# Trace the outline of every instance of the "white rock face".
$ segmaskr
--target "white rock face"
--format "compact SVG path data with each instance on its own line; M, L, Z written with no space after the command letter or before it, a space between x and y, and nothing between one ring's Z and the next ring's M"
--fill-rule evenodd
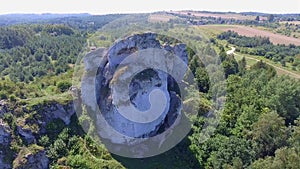
M60 104L56 104L56 106L54 107L56 107L54 111L51 111L52 116L53 118L57 118L63 120L66 125L69 125L70 124L71 116L75 113L73 105L71 105L66 109Z
M117 107L113 107L113 111L104 113L106 119L109 119L108 123L118 131L127 136L136 137L145 137L150 136L155 134L159 128L159 127L164 121L169 110L170 102L170 96L167 87L168 87L167 80L168 75L165 73L156 71L152 71L157 74L157 77L153 77L149 79L142 80L138 79L134 79L133 84L129 86L129 93L131 102L133 109L137 109L139 112L133 115L135 117L130 116L130 112L133 114L133 110L129 110L128 105L121 107L118 112ZM154 109L148 112L143 112L151 109L150 99L150 95L153 90L160 90L164 96L159 97L155 97L152 102ZM122 92L121 95L115 94L114 96L114 91L119 90L116 86L112 86L112 96L113 100L114 100L127 94ZM143 113L150 113L154 114L159 113L157 117L151 118L151 114L147 114L144 116L150 118L148 123L148 119L141 119ZM132 117L130 119L123 116L119 111L124 111L124 113L129 113L128 117ZM137 122L132 119L136 118L142 121L141 122ZM167 104L159 106L159 103L163 102ZM162 110L158 109L155 110L155 108L162 108Z
M180 99L174 90L175 81L165 72L158 70L145 68L146 70L138 73L127 86L114 85L118 75L120 79L131 76L132 74L126 74L126 66L122 69L118 69L123 60L133 54L148 49L159 49L178 56L187 64L188 55L184 44L177 44L172 46L167 44L161 45L155 33L144 33L131 36L118 42L111 47L102 59L102 52L94 53L85 58L86 74L83 78L82 85L82 99L85 104L95 111L100 108L101 114L106 120L101 119L99 114L96 114L96 123L100 126L104 123L108 123L115 131L124 135L124 138L114 137L115 133L109 131L105 132L106 129L101 129L100 136L118 144L128 143L133 141L127 137L138 138L144 138L157 135L160 130L164 130L172 124L180 113L181 107ZM165 97L158 97L153 100L154 106L165 102L163 109L159 116L150 122L142 123L133 121L125 117L118 109L121 105L131 104L135 111L147 112L151 107L151 103L149 99L153 91L158 91ZM92 59L97 56L102 60L97 68L93 68ZM182 78L187 68L177 68L175 74ZM165 64L170 68L176 67L176 61ZM97 69L97 74L93 77L89 75L90 71ZM155 60L157 65L161 64L160 60ZM93 97L97 98L96 104L93 100ZM158 111L157 107L152 107L153 109ZM92 87L94 82L95 88ZM167 55L160 57L168 57Z
M0 124L0 145L8 145L10 142L11 137L10 134L10 130L8 126L4 124L3 125L1 121Z
M124 40L122 40L118 42L112 47L109 50L107 55L108 57L108 62L111 69L114 69L116 65L120 64L123 59L129 55L137 51L142 50L148 48L161 48L160 42L156 40L156 36L158 35L151 33L147 33L140 36L138 35L132 36Z
M6 169L11 168L11 164L8 164L8 163L4 161L5 155L6 157L5 150L3 149L9 148L11 140L10 127L9 129L8 125L4 124L1 122L0 123L0 148L1 146L0 153L0 168Z
M41 115L42 116L41 122L47 123L55 119L61 119L67 125L69 124L72 116L75 112L73 103L72 102L65 105L64 105L57 103L53 103L48 105L44 107L38 107L34 109L39 112Z

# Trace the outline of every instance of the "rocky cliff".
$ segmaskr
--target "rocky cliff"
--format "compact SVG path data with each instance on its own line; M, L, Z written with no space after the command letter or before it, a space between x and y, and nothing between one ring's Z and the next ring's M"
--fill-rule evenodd
M7 159L9 151L9 147L11 142L11 131L10 127L6 124L0 119L0 168L3 169L7 168L11 168L11 165Z
M123 65L123 61L129 56L137 57L142 51L153 50L161 50L164 56L158 56L163 58L171 54L178 56L187 64L188 55L186 49L186 45L181 43L173 44L162 43L157 34L153 33L145 33L143 34L135 34L119 41L112 46L108 51L104 51L104 55L99 65L96 77L96 94L97 102L102 114L108 123L118 132L126 136L137 138L145 138L154 136L165 130L173 124L181 109L180 94L176 85L176 80L164 71L158 69L148 68L144 65L137 64L136 70L124 71L126 69L132 69ZM147 112L150 108L155 112L163 112L154 117L148 122L146 118L143 122L132 121L119 112L119 110L127 111L131 111L131 119L136 117L133 111L140 112ZM131 76L131 71L136 71L142 69L131 80L128 86L122 85L122 81L116 82L117 80ZM128 142L129 140L117 138L111 135L113 133L107 133L101 136L106 137L116 143ZM152 59L148 52L149 58L145 59L146 64L154 61L156 65L162 65L160 59ZM182 78L186 68L184 67L178 67L175 73ZM87 81L93 82L92 79L86 78L82 85L83 89L89 89ZM83 92L83 100L90 104L88 101L92 96ZM165 64L172 69L177 64L172 62ZM89 63L93 57L89 56L85 58L85 63ZM158 91L156 97L152 97L153 91ZM90 70L91 64L88 64L86 69ZM162 105L151 107L151 101L155 105ZM125 107L130 104L132 108ZM130 113L126 115L130 116Z
M30 145L36 145L37 141L42 135L47 134L49 127L49 123L60 120L66 126L70 124L72 115L74 115L75 111L73 106L73 102L68 103L64 105L55 102L51 102L43 104L36 105L29 108L25 106L22 107L23 115L15 117L9 116L9 114L15 114L14 110L9 110L9 104L2 100L0 103L0 168L12 168L12 160L15 158L14 162L18 164L16 168L26 168L47 169L49 161L45 151L41 148L33 147ZM16 139L21 138L23 143L32 147L30 148L25 147L17 154L10 148L12 143L13 138ZM4 122L4 118L7 114L11 119L11 124ZM10 128L16 128L13 130Z

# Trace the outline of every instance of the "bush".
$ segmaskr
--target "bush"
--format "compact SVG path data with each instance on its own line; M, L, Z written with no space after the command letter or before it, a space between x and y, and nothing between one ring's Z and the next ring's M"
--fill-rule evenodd
M40 141L38 141L40 145L44 146L48 146L50 142L49 139L49 137L47 136L43 136L38 140Z
M72 85L71 83L66 81L61 81L63 82L58 82L57 86L60 91L63 92L64 92L69 89Z
M9 99L11 102L15 102L17 100L15 95L11 95L10 94Z
M7 99L7 95L6 94L1 92L0 94L0 98L1 100L6 99Z

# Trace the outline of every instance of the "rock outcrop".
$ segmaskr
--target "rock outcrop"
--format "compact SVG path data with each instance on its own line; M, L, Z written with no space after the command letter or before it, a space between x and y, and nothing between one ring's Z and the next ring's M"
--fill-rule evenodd
M47 123L53 120L54 119L58 119L62 120L67 126L70 122L71 117L75 114L75 112L73 102L72 102L65 104L64 105L59 103L53 102L54 103L41 104L43 105L35 106L33 109L33 111L37 111L40 117L39 119L40 119L43 124L43 122Z
M9 155L7 154L9 151L10 144L11 140L11 131L7 124L3 123L1 119L0 120L0 168L2 169L11 168L11 164L6 160Z
M26 140L27 145L28 144L31 144L36 142L36 139L34 135L33 134L32 130L27 128L23 128L23 126L17 126L17 130L19 135L25 140Z
M3 117L6 112L7 114L8 110L8 105L6 101L2 100L0 100L0 117Z
M49 160L47 156L46 157L46 153L42 148L35 145L34 146L27 148L23 148L19 153L17 157L14 161L14 168L19 169L48 169L49 167Z
M50 105L50 107L44 109L44 111L43 115L48 118L47 119L46 121L51 121L51 119L60 119L67 125L69 125L71 120L72 115L76 114L72 103L69 104L64 105L58 104L54 104Z
M31 145L37 143L37 139L42 135L47 133L47 124L52 122L58 119L62 121L65 125L69 125L71 121L71 118L75 113L73 102L63 105L59 103L53 102L51 103L40 104L30 108L30 111L24 105L23 110L26 114L22 117L16 118L16 129L17 133L23 140L26 145ZM1 101L0 104L0 169L12 168L12 161L16 155L10 148L10 144L12 140L12 132L8 124L4 122L2 118L4 114L9 112L8 105L5 101ZM28 168L37 169L44 169L48 168L49 161L45 151L42 148L35 145L28 148L24 147L15 160L18 165L13 167L23 169Z
M18 119L17 129L18 133L26 142L28 144L36 143L37 139L35 138L38 136L46 133L47 131L46 130L47 124L57 119L61 120L66 124L64 125L69 125L71 120L72 115L76 114L75 113L74 107L72 101L71 103L64 105L57 103L53 103L43 104L36 106L34 106L32 111L37 113L33 115L33 117L31 117L31 116L26 118ZM33 125L38 125L38 131L33 131L31 127L29 127Z
M0 118L0 145L9 145L9 144L11 140L10 128L9 128L7 124L5 124Z
M176 81L167 73L163 71L150 68L142 71L135 75L132 79L129 86L124 86L130 89L123 89L114 84L116 76L125 77L130 76L130 74L126 75L125 67L120 69L118 68L124 59L131 55L147 49L155 49L164 51L180 57L187 64L188 55L186 49L186 45L182 44L161 44L156 33L146 33L144 34L136 34L120 41L113 45L107 52L99 66L96 77L96 92L97 104L98 104L102 114L110 125L118 132L130 137L137 138L145 138L154 136L165 130L173 124L180 111L182 105L181 104L178 91L176 87ZM151 106L149 99L151 94L155 90L159 90L165 97L160 97L153 100L155 103L166 102L165 107L159 117L152 121L151 122L143 123L132 121L125 117L118 111L118 107L128 104L132 104L134 108L140 111L147 111ZM116 143L128 142L129 140L116 139L108 133L106 137ZM123 97L130 97L130 103L123 103L116 106L116 102L122 100ZM83 89L83 100L87 100L91 97L85 96L89 93L84 93ZM88 82L83 82L82 88L88 88ZM181 69L176 74L184 74L185 69ZM174 66L176 65L170 62L168 66ZM121 93L128 90L127 94ZM156 64L160 64L158 59ZM118 91L122 94L117 95ZM88 65L88 69L90 70L90 65ZM91 84L93 82L91 78L90 80ZM167 57L168 53L166 56L160 56L163 57Z
M71 121L71 118L75 113L73 102L64 105L54 102L56 103L50 103L42 104L34 106L29 110L24 106L22 107L24 112L26 113L24 117L20 117L16 119L16 130L18 135L25 141L26 145L30 145L36 143L39 137L47 132L47 124L57 119L61 120L65 125L69 125ZM8 124L3 121L3 117L5 113L10 113L9 106L3 99L0 103L0 169L6 169L12 168L12 160L15 158L16 154L10 149L10 145L12 140L12 132ZM36 148L23 148L23 151L19 153L18 157L14 160L19 164L15 168L20 168L44 169L48 168L49 161L46 155L46 152L41 148Z

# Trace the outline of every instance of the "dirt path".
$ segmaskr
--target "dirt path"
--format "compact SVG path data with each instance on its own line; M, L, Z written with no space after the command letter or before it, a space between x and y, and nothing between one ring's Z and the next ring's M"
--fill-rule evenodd
M279 74L283 74L288 75L294 78L299 79L300 79L300 75L296 73L290 71L282 68L271 63L266 61L263 61L267 64L275 68L275 69ZM235 47L231 47L231 50L230 50L225 53L230 54L239 55L240 57L240 55L235 53L235 49L236 49ZM251 57L247 56L243 56L247 59L258 61L259 61L261 60Z

